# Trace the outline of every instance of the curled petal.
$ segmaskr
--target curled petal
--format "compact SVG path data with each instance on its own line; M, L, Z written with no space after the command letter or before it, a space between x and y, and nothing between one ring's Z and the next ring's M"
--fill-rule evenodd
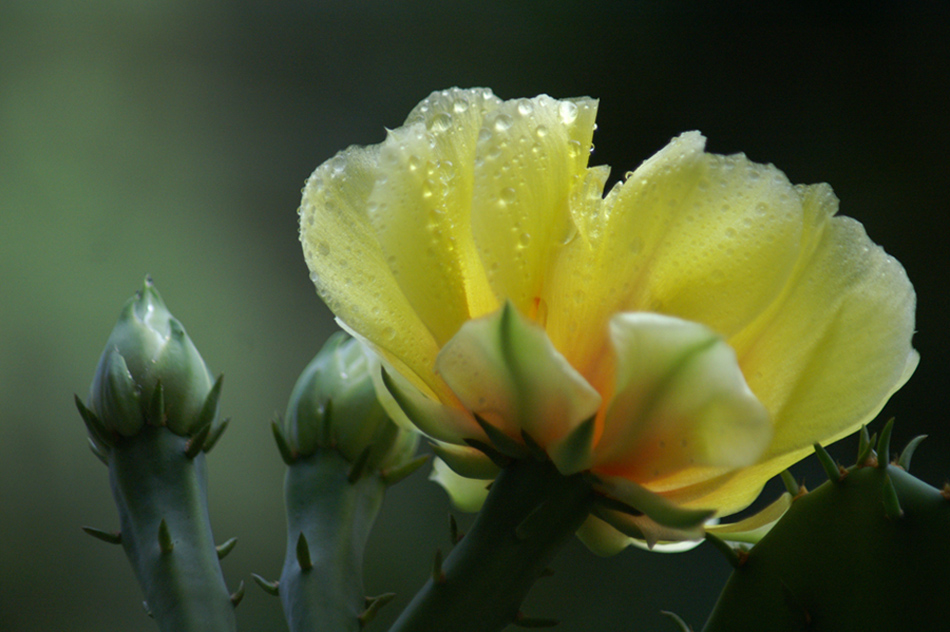
M771 434L768 412L747 387L732 350L723 339L703 325L662 315L646 313L622 313L611 319L611 330L618 357L615 393L607 411L603 434L595 450L595 471L624 475L632 480L653 481L696 467L736 468L751 465L767 447Z
M706 531L726 541L750 544L755 544L778 522L792 504L792 495L785 492L774 502L755 514L735 523L725 523L706 527Z
M543 330L523 318L511 304L507 303L502 309L489 316L466 323L459 332L441 351L436 362L436 369L465 407L512 438L521 441L521 432L526 433L541 446L547 446L596 413L601 403L601 397L565 360L553 346Z
M462 477L454 471L442 460L437 458L433 462L433 467L429 478L444 488L449 495L454 505L464 512L478 512L488 495L488 487L492 481Z

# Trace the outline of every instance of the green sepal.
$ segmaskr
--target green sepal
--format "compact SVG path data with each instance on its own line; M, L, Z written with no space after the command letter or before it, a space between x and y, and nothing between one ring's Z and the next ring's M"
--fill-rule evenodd
M296 546L296 558L301 571L308 571L313 568L309 547L305 535L301 532L298 538Z
M819 443L815 442L814 447L815 452L829 480L834 481L839 481L843 479L846 473L834 460L824 447Z
M595 431L595 422L596 416L591 416L576 427L560 442L553 447L551 453L551 459L563 474L568 475L588 469L590 465Z
M418 456L407 462L392 468L385 469L380 473L382 481L388 486L396 484L409 476L419 469L429 461L430 455L424 454Z
M467 445L485 454L497 468L504 468L511 462L511 458L500 452L490 445L483 442L477 439L472 438L463 439Z
M532 456L531 451L524 445L513 439L478 415L473 414L475 420L485 433L493 447L502 454L508 457L518 459L526 459Z
M890 442L895 418L891 418L884 426L877 444L878 467L886 468L890 461Z
M437 457L443 461L449 468L462 477L485 480L494 479L502 469L490 457L486 457L485 452L478 450L479 454L474 454L467 447L450 444L431 442L430 446Z
M159 525L157 537L159 547L162 553L167 555L173 552L174 548L174 543L171 536L168 525L165 519L163 517Z
M276 419L271 422L272 432L278 449L283 461L289 466L294 464L298 457L297 453L291 449L284 435L280 425Z
M82 526L81 528L84 532L93 537L107 543L117 545L122 544L122 539L121 532L109 532L92 527L86 526Z
M890 519L894 520L902 518L904 514L895 488L889 474L885 473L882 485L882 500L886 516Z
M692 529L702 525L715 514L715 510L693 509L685 509L679 506L663 497L632 481L617 478L605 479L594 477L594 489L613 499L618 500L648 517L659 525L675 529ZM598 502L603 502L598 498Z
M230 601L235 608L239 605L243 598L245 594L245 582L241 580L238 587L236 591L229 596Z
M909 472L912 458L915 451L919 445L929 435L918 435L909 442L902 452L898 460L898 465L904 470Z
M200 427L188 441L185 447L185 456L190 460L195 458L198 454L202 453L205 442L211 430L212 424L209 422Z
M236 537L232 537L220 545L216 546L215 549L219 560L223 559L233 550L236 545L238 541Z
M104 465L108 466L109 463L107 454L102 450L95 440L88 436L88 444L91 451Z
M874 446L870 437L866 426L862 425L859 435L859 443L858 456L856 462L857 465L862 466L868 463L869 459L871 459L874 454Z
M396 595L393 593L385 593L376 597L367 597L366 602L366 608L363 613L358 616L358 620L361 628L366 627L375 617L384 606L391 602Z
M100 446L107 448L112 448L115 444L115 438L99 418L93 411L86 407L78 395L74 395L74 401L92 439Z
M197 418L191 427L198 428L212 423L218 412L218 406L223 380L223 373L217 378L205 399L203 406Z
M544 461L548 460L548 456L544 448L540 446L529 433L522 429L521 432L521 436L525 446L529 451L531 457L538 461Z
M252 573L252 577L259 587L268 594L275 597L279 597L279 581L277 580L270 581L255 573Z
M206 454L212 450L227 428L230 422L230 418L226 418L221 423L216 426L212 427L203 445L202 449Z

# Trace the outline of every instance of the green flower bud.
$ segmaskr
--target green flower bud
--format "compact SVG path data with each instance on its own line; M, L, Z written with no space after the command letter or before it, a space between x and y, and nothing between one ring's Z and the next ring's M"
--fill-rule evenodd
M303 456L312 455L319 448L334 448L352 463L366 457L365 467L382 470L400 466L412 459L419 438L415 432L397 427L390 419L377 399L371 375L372 362L359 342L340 332L331 337L301 374L291 394L286 415L288 439L294 451ZM363 454L369 448L368 457Z
M134 436L147 423L157 426L166 425L176 434L188 436L214 419L217 407L217 389L213 389L211 374L180 322L171 315L150 279L146 278L143 289L126 303L102 353L89 394L88 407L98 417L105 429L123 436ZM155 393L160 384L162 393Z

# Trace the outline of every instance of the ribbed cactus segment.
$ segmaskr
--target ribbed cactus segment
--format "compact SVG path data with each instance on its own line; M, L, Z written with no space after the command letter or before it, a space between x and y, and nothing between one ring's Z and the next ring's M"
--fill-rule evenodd
M353 464L334 449L318 448L314 454L304 457L299 455L288 468L285 481L285 497L288 525L287 551L279 586L279 594L291 632L322 630L330 632L358 632L361 628L368 608L362 580L363 552L372 526L383 500L386 484L378 473L367 473L351 481L350 476Z
M876 449L881 462L872 459L849 469L846 476L828 482L796 499L787 513L748 554L745 562L734 571L705 628L705 632L788 632L795 631L936 630L950 627L945 598L950 592L950 502L940 491L918 480L898 466L883 463L889 452L889 428L885 429ZM870 442L864 439L861 448L864 453Z
M137 435L116 441L108 453L110 480L121 523L121 542L144 592L148 610L164 632L226 632L236 630L234 607L223 578L212 534L208 512L205 455L199 451L191 457L188 450L189 438L178 435L167 428L145 425Z

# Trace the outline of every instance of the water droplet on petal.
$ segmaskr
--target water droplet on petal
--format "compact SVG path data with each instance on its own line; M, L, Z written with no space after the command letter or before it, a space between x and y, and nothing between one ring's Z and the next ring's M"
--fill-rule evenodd
M500 114L496 119L494 123L494 127L496 131L503 132L507 131L511 127L512 123L511 117L505 114Z
M535 133L538 138L544 138L548 133L548 128L543 125L538 125L536 129L535 128Z
M324 241L318 242L318 251L321 256L328 256L330 253L330 248L328 243Z
M576 104L568 101L560 102L559 109L559 115L562 121L565 125L569 125L573 123L577 117L578 111Z
M532 114L534 108L531 102L527 100L524 100L519 103L517 108L519 113L524 116L528 116Z
M505 187L500 193L500 202L506 205L514 203L517 197L517 194L514 188L510 187Z
M449 129L452 125L453 121L451 115L445 112L441 112L434 117L431 124L430 129L437 132L443 132Z

